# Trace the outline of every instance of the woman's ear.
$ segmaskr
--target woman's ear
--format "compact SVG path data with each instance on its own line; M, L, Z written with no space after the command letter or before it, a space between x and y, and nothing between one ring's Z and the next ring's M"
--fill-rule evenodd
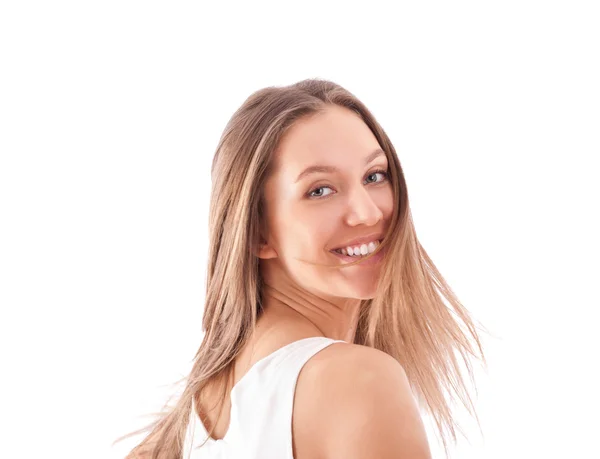
M251 250L254 255L259 258L264 259L276 258L277 254L275 250L267 243L265 239L261 235L260 239L260 243L256 244L252 244L252 248Z
M266 259L277 258L277 253L274 248L270 246L267 242L267 238L268 230L265 220L264 212L262 207L260 207L259 212L259 219L260 223L258 233L259 231L259 244L253 244L253 249L252 251L254 255L261 259Z
M257 253L258 258L265 259L277 258L277 254L274 248L273 249L270 245L263 241L259 245Z

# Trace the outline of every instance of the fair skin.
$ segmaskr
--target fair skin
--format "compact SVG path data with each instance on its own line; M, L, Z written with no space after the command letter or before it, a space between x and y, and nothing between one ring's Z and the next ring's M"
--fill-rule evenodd
M403 369L393 358L378 350L353 344L361 300L374 297L381 264L360 265L334 270L328 266L347 263L329 252L349 240L374 234L385 235L394 207L392 187L387 176L388 162L373 134L355 112L332 105L325 112L299 121L286 132L276 153L274 171L265 184L265 214L263 241L256 254L260 260L260 272L265 284L263 295L263 313L259 319L253 337L236 359L232 384L236 384L255 363L283 346L304 338L319 336L346 341L328 346L310 359L303 367L296 386L292 431L294 459L306 459L427 458L426 438ZM207 429L216 418L213 438L224 438L229 426L230 400L226 401L220 416L208 414L203 421ZM315 165L335 167L335 172L319 172L299 177L304 170ZM219 399L219 388L209 394L209 401ZM326 266L313 266L306 261Z
M259 252L261 274L266 284L264 321L283 316L311 329L318 335L353 343L360 301L374 296L377 278L382 263L368 266L359 265L337 270L308 264L303 261L326 264L344 264L330 250L352 239L376 233L384 234L393 211L393 192L387 175L376 171L388 171L388 162L384 153L374 153L381 148L376 138L359 116L348 109L332 106L324 113L297 122L284 136L275 155L275 171L269 178L265 186L266 214L266 233L264 243ZM315 165L331 166L338 169L334 172L318 172L296 179L305 169Z
M325 113L297 122L286 134L277 150L275 171L265 185L267 235L259 253L261 274L265 282L264 313L257 325L257 336L271 336L264 341L274 343L265 353L306 336L323 336L353 344L361 299L374 298L381 264L359 265L337 270L306 264L304 260L325 264L345 264L329 251L344 242L364 235L385 234L393 211L394 203L392 188L387 175L388 161L385 155L375 153L380 147L375 137L358 115L348 109L332 106ZM392 357L378 350L352 344L334 344L319 352L306 363L299 376L295 393L292 426L294 459L364 459L374 457L382 459L430 459L426 435L404 370ZM307 168L316 165L334 166L338 170L332 173L320 172L296 179Z

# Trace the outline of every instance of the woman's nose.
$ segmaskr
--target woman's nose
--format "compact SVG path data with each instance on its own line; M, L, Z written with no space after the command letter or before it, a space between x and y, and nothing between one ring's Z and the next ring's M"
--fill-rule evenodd
M348 202L348 210L346 216L347 224L350 226L355 226L361 224L372 226L379 222L383 217L383 212L372 198L369 191L363 187L359 187L349 195Z

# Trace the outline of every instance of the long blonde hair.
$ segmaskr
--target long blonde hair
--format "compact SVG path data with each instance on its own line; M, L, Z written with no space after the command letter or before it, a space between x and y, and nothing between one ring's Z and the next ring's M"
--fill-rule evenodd
M391 141L370 112L354 95L339 85L323 79L307 79L287 86L263 88L250 95L229 120L220 139L212 163L212 186L209 220L209 245L206 295L203 319L204 338L195 356L191 372L185 379L185 388L173 407L166 406L155 422L145 428L122 437L117 441L145 431L150 432L128 456L156 459L180 459L193 402L211 382L230 378L236 357L250 338L262 311L262 288L258 258L254 249L259 245L263 218L263 186L273 167L272 159L283 133L299 119L320 113L333 103L356 112L373 133L388 159L395 208L387 233L378 251L387 246L386 262L382 267L377 294L373 299L362 301L354 343L378 349L394 357L402 365L420 403L434 419L447 454L448 436L456 443L456 429L461 430L451 413L450 402L456 395L472 415L477 416L462 375L457 356L461 356L473 382L471 358L479 358L486 364L479 336L472 318L445 281L417 239L410 211L404 174ZM227 394L223 392L222 405Z

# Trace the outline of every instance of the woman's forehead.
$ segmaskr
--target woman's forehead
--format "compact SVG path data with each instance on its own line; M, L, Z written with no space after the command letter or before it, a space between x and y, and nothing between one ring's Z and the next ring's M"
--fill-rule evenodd
M341 109L337 111L332 111L317 115L305 120L299 120L282 138L273 158L276 168L280 174L289 175L298 174L308 167L319 164L343 166L354 161L360 161L379 147L377 140L366 124L353 112L347 109Z

